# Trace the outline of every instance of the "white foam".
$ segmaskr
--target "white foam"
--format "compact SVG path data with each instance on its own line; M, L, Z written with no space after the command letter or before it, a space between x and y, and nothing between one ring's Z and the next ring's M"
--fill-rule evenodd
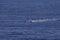
M54 21L60 20L60 18L53 18L51 19L45 19L35 20L31 20L31 22L43 22Z

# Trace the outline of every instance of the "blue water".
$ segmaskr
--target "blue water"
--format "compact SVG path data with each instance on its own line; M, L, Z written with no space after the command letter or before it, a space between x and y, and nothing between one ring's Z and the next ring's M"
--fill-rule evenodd
M60 18L60 0L0 0L0 40L60 40L60 21L53 21L47 22L37 23L39 22L35 23L29 23L28 21L31 17L33 20L38 19L36 20L41 19L47 19L56 18Z

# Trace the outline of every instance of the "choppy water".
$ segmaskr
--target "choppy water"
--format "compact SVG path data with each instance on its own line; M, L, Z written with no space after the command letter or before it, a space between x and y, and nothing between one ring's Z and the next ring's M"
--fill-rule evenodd
M0 0L0 40L60 40L60 0ZM44 19L42 20L48 19L52 21L42 22L38 22L30 23L27 21L31 18L33 20L37 20ZM55 17L55 21L51 19L54 19Z

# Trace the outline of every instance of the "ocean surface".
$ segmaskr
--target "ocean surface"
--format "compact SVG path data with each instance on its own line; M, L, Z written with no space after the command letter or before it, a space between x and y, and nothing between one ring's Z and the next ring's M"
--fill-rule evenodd
M0 40L60 40L60 0L0 0ZM31 22L30 24L29 19L35 20L39 20L44 19L42 20L49 19L54 19L55 17L55 19L59 18L59 20L52 21L54 20L43 22Z

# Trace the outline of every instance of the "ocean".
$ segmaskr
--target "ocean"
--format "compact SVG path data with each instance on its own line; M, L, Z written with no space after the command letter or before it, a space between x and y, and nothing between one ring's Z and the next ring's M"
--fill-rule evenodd
M0 40L60 40L60 0L0 0ZM55 17L56 20L55 21L51 20L52 21L38 22L40 21L36 22L29 22L30 19L33 19L30 21L35 20L39 20L44 19L42 20L49 19L54 19ZM58 17L59 19L58 21L57 19Z

